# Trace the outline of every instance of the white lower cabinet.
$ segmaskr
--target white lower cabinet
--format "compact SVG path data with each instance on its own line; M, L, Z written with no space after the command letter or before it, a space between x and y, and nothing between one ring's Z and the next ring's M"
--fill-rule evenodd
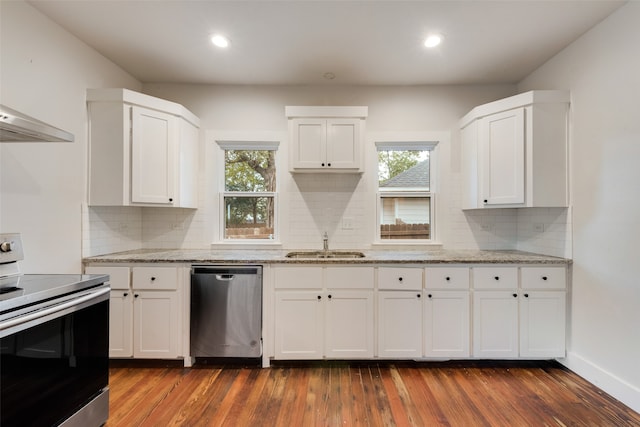
M565 356L566 305L566 269L562 267L520 267L520 281L517 280L518 269L514 267L501 267L488 269L478 268L480 280L476 283L474 273L474 290L473 309L474 315L473 356L479 358L549 358Z
M424 333L425 343L424 356L438 358L458 358L469 357L470 328L469 317L469 291L439 291L425 291Z
M523 266L517 265L468 264L421 267L417 266L317 266L284 265L273 267L274 299L274 343L273 358L278 359L367 359L374 358L419 359L455 359L470 358L481 359L552 358L565 356L566 289L567 269L563 266Z
M278 266L273 269L275 287L274 336L275 342L274 355L276 359L314 359L329 358L352 359L372 358L374 354L374 328L373 267L321 267L317 266L303 267Z
M477 358L514 358L518 356L518 302L516 290L511 291L475 291L473 301L473 355Z
M180 292L179 288L178 269L174 267L135 267L131 268L123 266L91 266L84 269L86 274L109 274L111 287L110 306L110 332L109 355L115 358L132 358L174 359L180 356L181 328Z
M330 290L325 301L325 347L325 356L329 358L352 359L372 358L374 354L374 315L373 290Z
M423 307L421 290L415 291L379 291L378 296L378 356L382 358L413 358L422 356L422 317Z
M321 359L323 355L323 331L324 307L322 303L322 291L276 291L275 306L275 359Z
M446 267L429 267L425 269L424 348L424 356L430 358L464 358L470 356L470 313L469 290L469 268L461 266L450 266Z
M378 351L377 356L383 358L418 358L422 356L422 324L423 304L422 300L423 268L407 267L379 267L378 272Z

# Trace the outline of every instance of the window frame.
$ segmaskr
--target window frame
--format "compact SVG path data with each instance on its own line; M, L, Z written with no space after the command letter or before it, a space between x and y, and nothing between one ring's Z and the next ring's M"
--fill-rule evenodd
M409 141L399 139L375 140L376 200L376 215L374 245L423 245L438 244L437 239L436 201L438 149L441 138L419 138ZM421 198L429 197L429 239L381 239L381 226L383 215L383 199L392 197ZM429 151L429 188L405 188L399 187L391 189L384 189L379 187L379 179L377 175L379 166L378 153L381 151Z
M218 214L217 236L213 240L219 243L227 245L256 245L260 246L273 245L280 245L279 209L278 190L281 167L279 149L280 141L269 140L259 137L253 138L219 138L215 140L219 152L216 173L218 185L218 205L215 210ZM268 151L275 151L276 177L276 191L249 192L235 191L226 191L225 172L225 150ZM273 239L232 239L226 237L226 206L225 197L273 197Z

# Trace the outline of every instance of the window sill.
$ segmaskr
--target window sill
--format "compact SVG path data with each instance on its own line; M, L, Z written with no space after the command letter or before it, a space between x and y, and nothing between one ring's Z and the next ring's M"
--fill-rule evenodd
M391 242L383 241L377 241L371 244L371 248L374 249L406 249L410 250L425 249L438 249L442 248L442 242L425 242L421 243L413 242L409 240L399 240Z
M271 241L273 240L265 241L244 239L241 241L227 241L212 243L210 246L211 249L278 249L282 249L282 243L278 241Z

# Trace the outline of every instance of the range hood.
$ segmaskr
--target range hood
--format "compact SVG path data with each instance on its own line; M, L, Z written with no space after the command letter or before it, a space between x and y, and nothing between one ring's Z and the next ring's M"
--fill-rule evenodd
M18 112L1 104L0 105L0 142L74 142L74 135L70 133Z

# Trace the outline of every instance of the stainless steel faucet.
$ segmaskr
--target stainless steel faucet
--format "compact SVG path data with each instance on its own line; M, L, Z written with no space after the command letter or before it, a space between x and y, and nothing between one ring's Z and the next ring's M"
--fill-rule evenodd
M324 251L328 251L329 250L328 241L328 235L326 231L325 230L323 237L323 249Z

